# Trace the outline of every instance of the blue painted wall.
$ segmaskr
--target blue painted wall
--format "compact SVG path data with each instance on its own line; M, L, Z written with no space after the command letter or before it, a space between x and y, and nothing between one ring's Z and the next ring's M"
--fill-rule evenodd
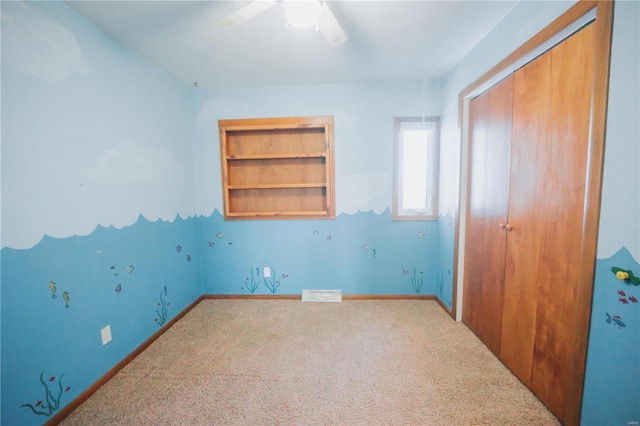
M2 424L39 424L71 401L201 294L299 294L302 289L340 288L347 294L437 294L439 229L437 222L392 222L390 213L392 170L392 124L394 116L438 115L438 87L431 87L425 105L422 82L403 83L211 90L186 88L122 46L60 2L2 3L2 54L2 276ZM219 167L217 119L226 118L334 114L336 123L337 219L325 221L283 221L225 222L220 215L222 198ZM99 329L110 324L114 340L102 347ZM275 273L270 281L257 275L268 265Z
M217 210L211 217L199 219L205 293L216 294L300 294L302 289L341 289L344 294L435 294L438 275L437 227L425 232L425 224L417 222L391 222L391 212L387 210L380 215L370 212L351 215L343 213L333 220L277 221L225 221ZM273 275L270 279L262 276L264 266L272 267Z
M1 424L40 424L81 393L159 329L159 323L172 318L203 293L197 253L197 227L194 208L188 91L172 78L122 46L61 2L1 2L2 60L1 74L2 94L2 145L1 356ZM110 324L113 341L102 347L100 329ZM47 399L46 388L53 393Z
M387 294L416 294L415 283L421 283L420 294L435 294L451 307L455 214L458 195L457 98L459 91L566 9L572 2L522 3L441 83L430 81L426 106L421 95L422 82L224 89L186 89L59 2L2 2L2 132L1 369L2 424L39 424L48 419L31 411L46 411L44 405L63 407L156 331L161 321L170 319L203 293L250 294L254 279L255 294L284 294L299 294L301 289L341 288L346 293ZM604 419L620 424L638 420L638 319L637 289L617 279L609 269L614 266L639 272L638 198L619 195L640 193L637 175L638 131L638 2L617 2L616 9L607 149L593 316L582 423L598 425ZM336 137L337 219L329 221L281 221L225 222L220 215L222 205L217 132L217 119L299 115L335 115ZM393 116L443 115L440 217L436 223L407 223L390 221ZM114 340L102 347L99 329L110 323ZM279 284L257 275L270 265ZM45 388L53 389L56 402L44 398Z
M610 268L622 268L640 276L640 184L638 169L640 154L640 57L640 1L621 1L615 3L610 76L604 174L597 260L582 417L583 424L596 426L604 424L621 425L640 423L640 303L640 286L616 278ZM614 316L618 316L624 327L617 325Z
M611 257L597 261L589 347L583 404L583 425L619 425L634 424L640 417L640 303L640 263L634 259L625 247ZM618 279L611 268L630 270L639 277L636 286L630 282Z
M2 424L33 424L47 419L38 415L33 412L50 413L49 407L61 408L96 381L160 328L167 321L183 310L201 294L200 277L196 254L195 218L178 220L173 223L159 221L152 223L141 217L136 224L120 229L99 227L90 235L57 239L46 237L30 250L2 249L2 292ZM100 330L110 324L113 341L102 347ZM46 398L45 387L52 391L53 398ZM191 260L186 256L194 252ZM39 380L43 373L44 384Z
M192 90L194 169L201 247L207 248L203 257L204 293L249 293L252 288L250 271L257 275L265 265L274 268L281 283L277 293L299 295L302 289L340 289L346 294L437 294L438 280L450 278L449 274L441 275L439 264L440 222L393 222L389 210L392 198L393 164L393 116L439 116L439 84L431 82L425 96L421 97L422 82L397 82L380 84L315 85L292 87L265 87ZM300 116L305 115L333 115L335 127L336 219L311 221L223 221L219 212L223 210L217 120L233 118ZM261 276L255 293L270 293Z

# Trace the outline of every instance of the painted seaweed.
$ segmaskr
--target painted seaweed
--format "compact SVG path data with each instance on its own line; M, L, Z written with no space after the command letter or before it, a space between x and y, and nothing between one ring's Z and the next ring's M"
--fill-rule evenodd
M411 284L417 294L418 293L420 292L422 287L424 283L424 280L422 276L423 272L421 271L419 276L416 275L416 270L414 267L413 272L413 276L411 279Z
M251 279L247 278L245 279L244 284L246 288L250 293L254 293L257 289L259 285L259 281L258 280L254 278L253 267L250 268Z
M271 293L275 293L277 289L280 285L280 280L276 280L275 276L276 276L275 270L272 270L272 274L273 279L269 280L265 277L263 279L264 282L266 287L268 288Z
M438 291L438 296L442 296L443 292L444 278L444 271L441 269L438 274L438 276L436 282L437 287Z
M168 314L168 307L170 304L164 299L163 298L163 293L161 290L160 295L160 301L157 306L160 308L155 310L158 316L155 321L157 322L159 326L163 326L166 322ZM166 292L166 285L165 287L165 294Z
M63 393L70 391L70 386L63 389L62 380L64 373L60 376L57 382L58 391L57 392L57 397L54 393L54 390L50 388L48 383L51 383L55 381L56 377L52 375L47 384L44 380L44 372L41 372L40 377L40 382L43 386L45 391L44 399L38 401L34 404L23 404L19 407L29 408L34 414L49 417L60 408L60 401Z

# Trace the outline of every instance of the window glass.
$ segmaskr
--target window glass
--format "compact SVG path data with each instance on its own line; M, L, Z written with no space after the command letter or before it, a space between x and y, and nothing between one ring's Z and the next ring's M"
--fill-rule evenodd
M437 118L408 117L394 119L395 160L394 181L394 205L393 212L394 220L426 220L437 219L437 191L438 139L439 123Z

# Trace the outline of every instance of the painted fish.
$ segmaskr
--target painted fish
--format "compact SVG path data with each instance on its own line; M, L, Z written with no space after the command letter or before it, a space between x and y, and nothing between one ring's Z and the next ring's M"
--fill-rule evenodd
M49 286L51 290L52 294L51 296L53 300L54 299L57 298L56 291L57 291L55 283L56 282L50 281Z
M363 247L363 249L367 250L369 249L369 245L368 244L364 244Z
M627 284L631 284L635 286L640 285L640 277L634 275L633 270L625 270L621 268L617 267L612 267L611 270L616 276L618 279L623 280Z
M425 232L420 232L415 236L419 239L423 239L425 236Z
M376 256L376 249L374 249L372 251L374 259Z
M613 316L612 318L613 322L621 328L626 326L624 322L623 323L620 316Z
M223 233L220 232L216 234L216 237L220 239L221 238L223 237Z
M234 243L230 242L226 242L225 244L226 246L230 246Z
M133 265L129 265L126 269L128 273L132 273L134 269L135 269Z
M624 304L628 304L628 303L627 299L623 298L619 298L619 301Z
M208 243L209 247L211 247L215 245L215 243L210 241Z
M65 302L65 308L69 308L69 293L65 291L64 293L63 291L63 295L62 295Z
M319 233L319 231L315 230L313 232L314 235L318 235Z
M625 292L621 290L617 290L619 291L617 292L619 296L624 297L626 296Z
M182 251L182 247L181 245L177 245L176 248L177 253L180 253Z
M612 317L607 312L606 315L607 317L606 322L607 324L611 324L612 322L614 323L620 328L626 327L625 323L621 320L621 317L617 315Z
M118 295L119 295L122 290L122 287L120 283L116 286L115 291Z
M191 262L192 258L193 257L189 254L187 254L186 258L187 262Z
M331 241L332 239L332 235L327 235L326 238L327 241Z
M629 298L629 302L630 301L633 303L638 303L638 300L633 296L629 296L628 300Z

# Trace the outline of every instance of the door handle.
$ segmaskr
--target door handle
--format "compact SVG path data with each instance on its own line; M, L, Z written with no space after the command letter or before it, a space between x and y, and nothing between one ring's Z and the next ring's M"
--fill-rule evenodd
M499 225L501 229L502 229L506 230L510 232L514 229L513 228L509 223L505 224L504 223L500 223Z

